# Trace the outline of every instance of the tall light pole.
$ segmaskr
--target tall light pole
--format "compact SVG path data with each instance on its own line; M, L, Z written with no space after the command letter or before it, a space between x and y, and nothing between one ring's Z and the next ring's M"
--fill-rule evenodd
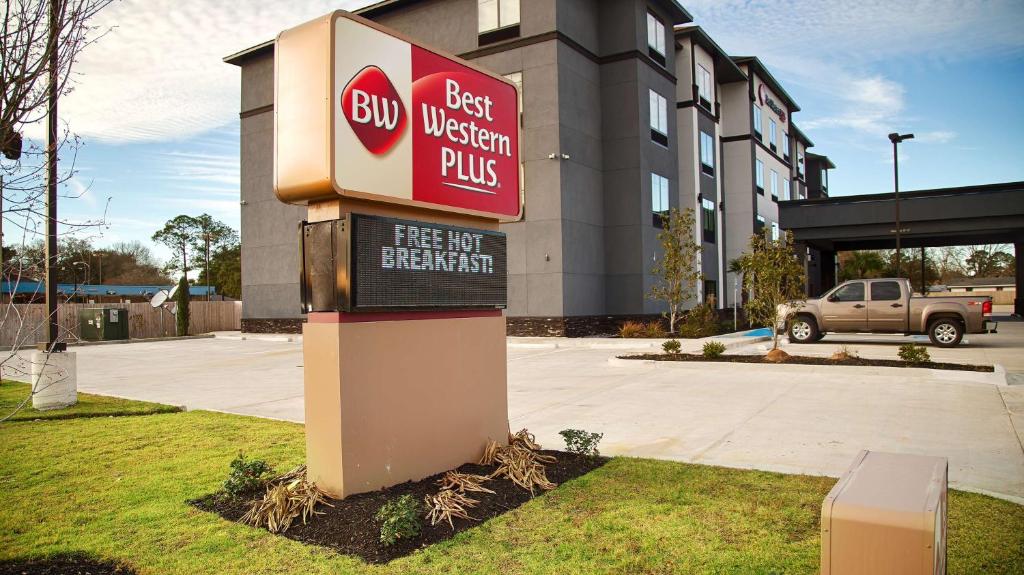
M891 133L887 136L893 145L894 175L895 220L896 258L896 277L901 277L901 229L900 214L899 191L898 158L898 144L905 140L914 139L914 134L905 134Z
M48 133L47 158L46 232L45 248L46 256L45 275L47 315L46 343L45 350L50 351L64 351L64 344L58 343L59 329L56 273L54 269L57 263L57 168L58 122L57 112L59 51L57 46L59 38L59 19L61 12L58 5L60 0L50 0L49 13L49 37L47 47L49 51L48 76L48 115L47 119Z

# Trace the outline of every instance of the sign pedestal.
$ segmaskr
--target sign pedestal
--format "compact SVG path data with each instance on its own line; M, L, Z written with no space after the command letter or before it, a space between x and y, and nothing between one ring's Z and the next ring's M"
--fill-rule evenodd
M275 43L274 148L274 192L281 201L308 205L307 220L300 233L303 309L309 316L304 328L305 410L308 478L332 496L343 497L433 475L478 459L489 439L504 444L508 439L505 321L501 311L507 304L507 252L505 235L498 232L498 222L521 218L518 91L512 81L420 44L358 16L337 11L280 33Z
M303 329L305 416L308 478L329 494L337 498L424 478L479 459L488 440L508 442L506 321L500 309L396 312L311 312ZM497 223L469 217L355 200L342 199L309 204L308 221L336 219L351 212L494 229Z
M430 318L429 311L420 318L361 321L363 314L313 313L304 327L304 379L308 477L327 493L339 498L433 475L478 459L488 439L504 442L508 434L506 376L505 318L499 312L480 317Z

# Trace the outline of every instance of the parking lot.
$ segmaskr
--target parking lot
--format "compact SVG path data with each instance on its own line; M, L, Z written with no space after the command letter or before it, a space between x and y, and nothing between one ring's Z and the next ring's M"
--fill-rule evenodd
M581 340L510 340L508 355L510 427L531 429L542 443L560 447L559 430L571 427L605 433L601 451L608 454L661 458L718 465L837 476L862 448L949 456L951 484L1024 502L1024 386L993 385L993 374L920 369L740 364L608 362L624 351ZM301 338L241 338L236 334L216 338L73 348L77 352L80 391L295 421L303 419ZM968 345L952 350L931 349L934 360L973 363L999 363L1024 374L1024 323L1002 325L998 335L972 336ZM819 344L801 346L783 345L791 353L827 355L844 344L866 357L895 357L900 338L869 336L828 337ZM762 342L729 352L756 351Z

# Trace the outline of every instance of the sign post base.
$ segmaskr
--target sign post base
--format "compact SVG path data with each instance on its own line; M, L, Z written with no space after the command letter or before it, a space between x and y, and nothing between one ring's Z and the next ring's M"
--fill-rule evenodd
M418 312L403 314L312 313L304 328L304 374L308 477L331 496L339 498L433 475L478 459L488 439L504 444L508 435L505 321L499 310L483 312Z

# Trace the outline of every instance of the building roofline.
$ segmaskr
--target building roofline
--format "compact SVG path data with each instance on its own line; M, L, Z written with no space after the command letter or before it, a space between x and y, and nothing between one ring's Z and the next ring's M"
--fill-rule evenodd
M762 62L755 56L738 56L732 58L737 65L745 64L750 65L755 73L762 77L762 80L770 86L787 104L790 109L790 116L794 112L800 111L801 109L794 99L790 96Z
M276 41L272 39L227 56L221 60L226 63L239 66L248 59L262 55L266 53L272 53Z
M805 148L814 147L814 142L795 124L791 122L791 128L795 135L801 140L805 143Z
M1019 191L1024 193L1024 181L1009 182L922 190L899 191L900 200L927 197L962 195L970 195ZM813 198L787 201L787 205L808 205L849 204L869 201L892 200L894 196L892 192L882 192L884 193L860 194L840 196L832 196L825 198Z
M809 160L814 159L819 161L823 161L826 165L828 169L836 169L836 165L825 155L808 152L805 157Z
M351 11L352 13L369 19L425 0L382 0L382 1ZM239 66L246 60L273 52L275 40L272 39L229 55L221 59L226 63ZM655 0L668 9L673 16L673 24L689 23L693 21L693 16L676 0Z
M716 77L727 82L744 81L748 79L746 74L720 46L699 25L689 24L674 27L674 34L675 38L690 36L707 51L711 52L717 69L720 65L723 70L716 70Z

